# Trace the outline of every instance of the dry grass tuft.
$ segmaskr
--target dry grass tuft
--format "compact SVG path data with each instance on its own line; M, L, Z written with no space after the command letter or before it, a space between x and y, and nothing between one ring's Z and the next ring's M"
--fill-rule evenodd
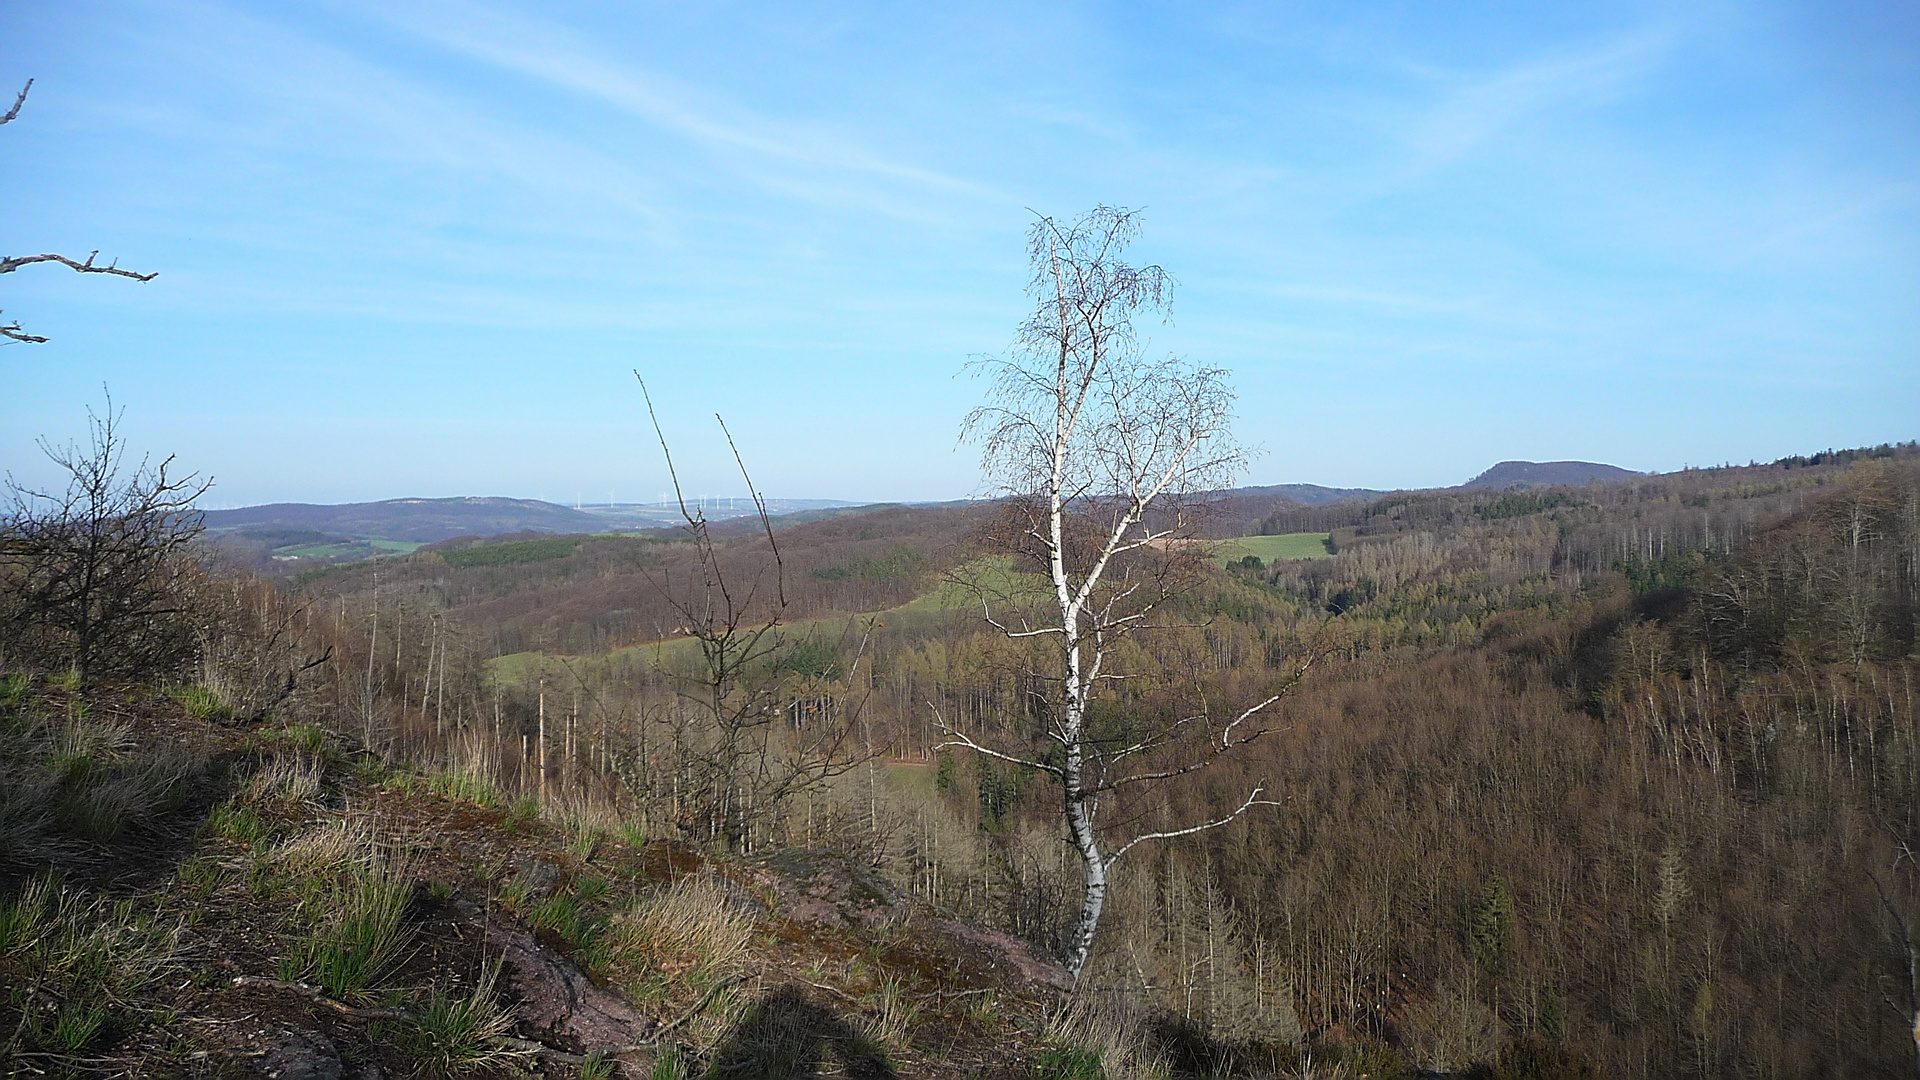
M1047 1017L1045 1036L1048 1047L1036 1060L1036 1073L1060 1080L1152 1080L1169 1075L1166 1063L1153 1053L1141 1029L1140 1016L1120 1003L1076 997L1069 999Z
M58 1055L84 1055L121 1030L141 1022L125 1005L127 998L151 987L174 963L182 928L136 911L131 901L114 902L63 888L48 877L32 880L13 902L0 902L0 984L15 991L8 1004L20 1010L20 1019L6 1052L21 1046Z
M295 752L281 752L268 759L248 780L242 791L243 800L258 803L284 803L301 804L313 801L320 792L326 764L318 758Z
M371 827L365 823L341 818L332 818L287 840L265 856L267 863L289 874L311 876L341 869L356 864L371 865L378 855Z
M863 1019L866 1033L874 1042L896 1050L906 1049L920 1017L921 1008L909 999L896 979L883 980L873 1001L873 1014Z
M651 896L639 901L615 919L607 940L610 969L642 982L682 982L696 987L737 973L748 959L752 938L752 920L737 908L726 890L709 875L684 877Z
M497 961L488 965L470 995L455 995L443 989L435 989L416 1013L402 1041L414 1059L414 1065L428 1075L453 1076L482 1071L495 1072L525 1063L529 1057L526 1051L501 1045L500 1039L511 1034L517 1021L511 1009L499 1005L496 986L502 965Z
M275 853L311 865L320 857L343 851L341 860L311 867L304 875L307 885L300 913L305 928L298 932L280 969L283 978L314 983L339 1000L369 999L403 958L410 935L405 921L415 882L414 866L408 857L380 848L367 833L352 826L327 826L312 831Z
M128 723L87 719L84 710L70 707L67 716L50 720L0 713L0 866L12 864L35 869L79 845L103 848L117 844L128 832L145 832L182 803L189 779L203 762L171 751L140 755Z

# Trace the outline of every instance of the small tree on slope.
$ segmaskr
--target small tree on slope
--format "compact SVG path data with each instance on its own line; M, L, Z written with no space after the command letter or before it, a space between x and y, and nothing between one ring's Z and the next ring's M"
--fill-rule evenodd
M1139 229L1135 212L1102 206L1070 224L1041 217L1030 230L1031 294L1037 302L1010 355L983 363L992 381L989 402L969 415L964 434L981 445L986 476L1007 499L997 544L1045 575L1047 595L1041 600L976 580L986 619L1010 638L1044 640L1042 669L1029 673L1037 722L1022 746L941 724L947 743L1036 770L1060 783L1064 829L1084 868L1084 896L1065 960L1076 978L1086 966L1115 862L1142 842L1191 835L1232 822L1255 805L1272 805L1255 785L1231 811L1189 824L1116 836L1098 820L1103 795L1195 773L1266 733L1264 712L1306 672L1304 662L1267 694L1222 718L1201 713L1153 725L1133 716L1118 724L1096 722L1091 708L1112 685L1132 674L1108 668L1119 640L1144 629L1192 571L1195 497L1226 487L1246 462L1229 429L1233 399L1224 371L1179 360L1149 361L1142 357L1132 321L1137 312L1165 309L1172 281L1159 266L1131 267L1121 256Z

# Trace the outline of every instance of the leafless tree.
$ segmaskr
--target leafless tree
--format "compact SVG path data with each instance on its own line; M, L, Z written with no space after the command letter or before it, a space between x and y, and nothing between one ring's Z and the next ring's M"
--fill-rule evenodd
M99 253L96 249L83 260L55 253L21 256L0 256L0 274L10 273L24 266L40 263L54 263L66 266L79 273L104 274L125 277L144 282L152 280L158 272L142 274L119 268L116 261L105 265L96 264ZM0 326L0 337L10 342L29 343L45 343L48 337L26 333L17 321ZM8 111L0 116L0 126L11 122L17 118L33 82L29 79Z
M1907 1024L1914 1045L1916 1068L1920 1070L1920 940L1916 939L1913 926L1878 874L1870 874L1879 900L1890 919L1904 959L1904 1002L1897 1003L1888 997L1888 1004L1893 1006ZM1907 844L1899 843L1893 869L1897 877L1903 862L1910 867L1916 864L1914 853Z
M64 491L43 491L6 480L10 501L0 523L0 621L11 650L42 663L68 665L83 677L162 673L189 660L195 648L193 601L202 572L187 550L202 532L201 519L192 504L212 483L197 476L173 477L171 456L155 464L145 457L130 471L125 468L125 443L118 431L120 416L109 398L103 415L89 410L90 445L57 447L42 440L41 449L69 477Z
M1110 730L1095 722L1091 708L1107 689L1131 674L1109 668L1117 642L1144 629L1183 582L1182 565L1196 557L1195 508L1204 493L1226 487L1247 460L1229 431L1233 399L1226 372L1177 359L1144 358L1132 321L1137 313L1165 309L1173 282L1160 266L1130 266L1121 256L1138 231L1137 213L1103 206L1068 224L1041 216L1030 230L1031 294L1037 303L1009 356L984 362L991 381L990 401L970 414L963 431L983 446L983 469L1008 502L1002 545L1046 576L1046 599L1022 603L1012 590L980 589L985 619L1010 638L1044 640L1048 669L1033 674L1044 689L1044 720L1025 746L1005 748L940 721L947 743L1036 770L1060 782L1065 830L1085 869L1084 897L1065 960L1077 977L1087 962L1116 861L1143 842L1190 835L1224 825L1266 801L1256 785L1236 807L1218 816L1174 828L1116 830L1099 822L1101 798L1127 788L1194 774L1266 733L1265 713L1305 669L1218 721L1205 710L1156 727L1129 722Z
M719 425L752 496L767 543L765 560L738 576L710 532L702 511L685 503L669 449L642 380L642 389L672 480L687 535L697 553L695 578L681 582L650 574L654 586L672 607L681 630L698 644L700 662L694 669L664 671L675 690L667 719L673 745L668 755L682 803L700 807L681 824L738 852L752 849L757 827L778 817L790 800L854 769L874 752L857 739L864 696L845 708L801 722L790 721L788 703L796 673L783 670L782 660L798 643L782 631L787 603L784 568L767 510L723 421ZM843 683L858 686L869 634L863 634ZM613 763L630 787L647 786L634 761Z

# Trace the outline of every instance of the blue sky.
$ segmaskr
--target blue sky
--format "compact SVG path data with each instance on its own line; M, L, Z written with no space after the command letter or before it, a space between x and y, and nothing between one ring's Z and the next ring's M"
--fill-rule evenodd
M1588 459L1659 470L1920 436L1920 5L929 5L76 2L0 7L0 84L37 80L19 120L0 129L0 253L100 251L159 278L145 285L36 266L0 278L0 308L51 343L0 348L0 465L26 481L48 477L33 440L75 438L108 385L133 443L216 477L211 505L469 494L653 500L665 479L630 369L646 373L693 492L740 492L710 415L724 413L762 489L777 496L937 500L976 490L976 456L954 439L981 386L961 373L968 358L1005 349L1027 305L1022 235L1034 211L1071 216L1099 202L1146 208L1136 254L1179 279L1171 324L1147 326L1149 346L1231 368L1240 393L1239 436L1264 449L1247 482L1396 487L1456 484L1500 459Z

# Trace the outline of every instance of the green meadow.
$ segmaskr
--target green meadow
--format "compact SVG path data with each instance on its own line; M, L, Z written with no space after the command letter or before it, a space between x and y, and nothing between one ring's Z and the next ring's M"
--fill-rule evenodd
M1264 562L1321 558L1333 554L1329 549L1330 533L1293 533L1291 534L1247 536L1218 542L1215 553L1222 563L1236 562L1248 555L1257 556Z

